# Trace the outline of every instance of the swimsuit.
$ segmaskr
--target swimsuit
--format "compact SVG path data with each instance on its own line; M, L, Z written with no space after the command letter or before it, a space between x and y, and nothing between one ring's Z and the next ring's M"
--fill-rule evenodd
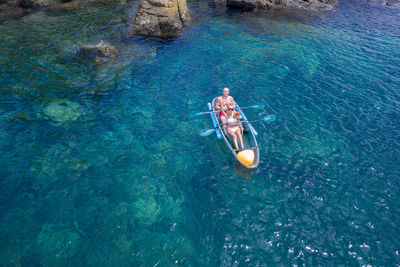
M228 128L228 129L234 132L236 132L237 129L239 129L239 125L231 126L228 125L236 122L237 122L237 119L235 118L229 118L228 120L227 118Z
M229 98L225 101L223 100L221 100L221 107L227 104L227 102ZM220 118L224 116L221 110L219 113L219 118L222 119Z

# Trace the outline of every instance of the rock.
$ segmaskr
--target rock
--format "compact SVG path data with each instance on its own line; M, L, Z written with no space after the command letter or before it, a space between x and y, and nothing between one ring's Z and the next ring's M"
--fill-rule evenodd
M101 41L97 43L91 43L82 45L78 50L77 54L79 58L83 59L84 60L94 61L96 65L97 64L100 64L105 62L109 60L110 59L114 58L118 55L118 51L116 47L107 42L103 41Z
M62 3L57 4L49 7L45 10L47 14L54 14L66 12L80 9L85 8L87 5L88 4L77 0L73 0L73 1Z
M227 0L227 6L230 7L237 8L250 11L256 9L268 9L272 8L277 5L274 1L275 0Z
M290 70L286 65L282 66L278 66L275 74L274 75L279 78L282 79L286 78L286 77L288 74Z
M40 263L44 266L67 265L68 261L79 251L79 246L81 242L80 234L71 228L67 228L61 225L56 225L44 224L42 229L37 238L37 245L38 259Z
M338 2L338 0L283 0L283 7L302 8L313 10L331 10L335 8Z
M73 102L69 100L65 99L60 99L48 103L46 107L43 110L44 115L49 119L53 121L58 123L62 123L76 120L79 116L83 114L82 107L79 103Z
M128 36L131 37L136 34L140 35L158 37L172 37L177 36L190 19L189 13L186 4L186 0L141 0L139 6L138 10L135 15L132 24L128 31Z
M385 3L386 6L395 7L399 7L400 9L400 0L387 0Z
M254 9L264 10L274 8L302 8L316 10L330 10L335 8L339 0L227 0L227 7L239 8L245 10L256 10Z
M19 5L24 8L31 8L44 7L57 4L61 2L62 1L56 0L19 0Z
M211 0L210 3L212 5L214 6L212 7L217 7L226 6L227 4L227 0Z
M161 211L161 207L160 206L153 197L146 197L148 198L138 200L133 204L134 212L136 218L141 226L150 226L156 222L157 221Z
M0 5L5 4L11 5L14 6L18 5L18 0L0 0Z
M24 15L25 15L26 11L22 8L18 6L14 5L7 5L3 7L0 7L0 23L7 20L20 18L21 17Z

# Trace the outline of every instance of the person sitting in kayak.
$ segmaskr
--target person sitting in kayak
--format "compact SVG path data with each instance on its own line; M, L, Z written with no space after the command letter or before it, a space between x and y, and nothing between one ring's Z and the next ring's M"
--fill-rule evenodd
M229 109L227 113L228 117L227 120L227 124L225 129L226 133L230 135L233 139L234 144L236 149L238 150L239 149L237 139L239 139L240 144L243 150L244 148L242 134L243 129L240 120L242 117L239 112L238 112L233 109Z
M229 88L225 87L222 92L223 94L222 96L218 97L218 98L216 102L216 109L220 111L219 113L219 117L222 123L225 124L227 123L227 117L228 119L227 112L230 109L235 109L235 102L232 96L229 96Z

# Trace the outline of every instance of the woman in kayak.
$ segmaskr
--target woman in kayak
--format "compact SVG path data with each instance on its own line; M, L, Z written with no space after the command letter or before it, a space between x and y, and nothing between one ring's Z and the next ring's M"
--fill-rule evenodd
M240 146L241 144L242 149L244 149L243 143L242 132L243 129L240 120L242 117L234 108L230 108L227 112L228 117L227 120L227 125L225 129L226 131L233 139L234 144L236 149L239 149L237 140L239 137Z
M216 109L220 111L219 113L219 117L222 123L225 124L227 123L227 117L228 119L227 111L231 108L235 108L235 104L234 100L232 96L229 96L229 88L225 87L222 92L223 92L223 95L219 97L218 98L216 104Z

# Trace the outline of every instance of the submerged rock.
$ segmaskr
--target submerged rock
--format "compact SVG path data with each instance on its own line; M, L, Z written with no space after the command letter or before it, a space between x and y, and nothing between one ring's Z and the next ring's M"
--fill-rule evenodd
M41 157L35 161L39 179L38 181L39 185L45 181L49 183L60 182L65 179L64 174L68 173L68 180L74 180L78 178L92 165L89 161L92 157L87 157L84 155L80 155L73 150L68 146L61 144L53 144L45 153L41 154Z
M275 76L281 79L287 78L286 77L288 74L290 70L289 67L284 65L285 66L278 66L276 72L277 73L274 73Z
M13 19L17 19L21 17L26 14L26 10L16 5L6 5L2 7L0 5L0 23L7 20Z
M149 226L155 223L158 219L161 211L161 207L160 206L153 197L147 197L149 198L141 199L137 200L133 205L135 216L138 222L141 226Z
M172 37L178 35L185 25L189 22L190 18L186 3L186 0L141 0L139 6L138 10L134 17L132 24L128 32L128 36L131 37L135 35L139 35L159 37Z
M99 64L104 63L110 59L117 57L118 53L118 51L116 47L105 41L101 40L100 42L94 43L83 44L78 50L77 55L80 59L85 60L93 61L96 63L94 64Z
M87 3L76 0L72 0L74 1L65 2L50 6L51 7L46 8L46 13L49 14L54 14L66 12L80 9L85 8L87 5Z
M167 185L163 182L164 177L158 176L155 178L143 178L139 180L135 179L135 183L129 183L129 190L132 195L136 195L136 201L129 204L128 210L134 215L136 223L140 226L146 228L157 224L160 230L162 228L166 231L170 230L164 227L172 222L179 222L182 218L183 214L181 206L183 200L183 196L172 196L170 190Z
M37 242L38 258L39 262L44 266L64 265L78 252L79 248L80 241L80 237L79 233L74 230L70 228L65 228L62 226L47 224L42 227L42 231L40 233L37 238Z
M312 52L304 53L304 54L302 58L304 59L307 71L307 72L310 76L314 75L317 71L320 65L320 63L319 58L317 54Z
M62 123L76 120L79 116L83 114L83 110L82 106L78 103L65 99L59 99L48 103L44 109L43 110L44 115L49 119L55 122Z

